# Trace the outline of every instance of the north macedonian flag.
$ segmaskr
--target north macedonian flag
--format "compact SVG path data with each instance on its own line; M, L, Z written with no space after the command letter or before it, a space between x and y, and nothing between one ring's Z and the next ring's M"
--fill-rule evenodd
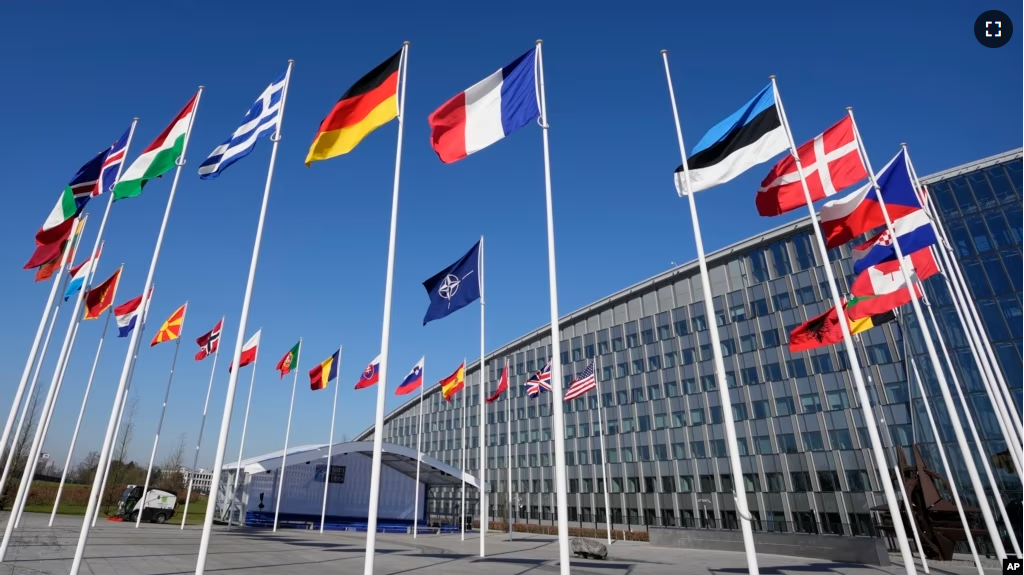
M324 160L350 152L372 131L397 117L398 113L397 90L402 51L402 49L361 78L344 93L321 124L305 161L307 166L316 161Z
M177 309L162 325L151 343L151 347L161 343L177 339L179 339L186 311L187 303Z

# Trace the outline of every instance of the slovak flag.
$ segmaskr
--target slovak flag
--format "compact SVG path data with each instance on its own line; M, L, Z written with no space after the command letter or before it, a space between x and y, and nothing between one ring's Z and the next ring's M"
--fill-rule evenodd
M431 145L443 163L452 163L493 144L533 121L540 116L536 83L536 67L537 53L535 47L519 57L510 64L498 70L446 102L427 118L431 129Z
M113 309L119 331L118 337L128 337L136 326L142 299L141 295ZM152 287L147 303L152 300Z
M423 373L425 360L425 356L415 365L411 371L405 378L395 391L395 395L404 395L410 393L418 388L421 388L423 381Z
M879 263L896 260L895 244L899 246L901 251L905 256L916 252L937 243L937 238L930 219L924 210L918 210L893 222L893 228L896 234L895 242L887 228L861 245L852 250L853 266L854 273L858 274Z
M379 378L380 356L378 355L364 370L355 386L355 389L361 389L372 386L378 383Z

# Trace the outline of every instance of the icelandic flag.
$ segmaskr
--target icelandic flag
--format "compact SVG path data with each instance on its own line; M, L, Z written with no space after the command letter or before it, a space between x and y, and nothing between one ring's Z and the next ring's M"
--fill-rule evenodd
M549 361L542 370L537 372L524 384L527 388L527 395L531 398L535 398L543 391L552 392L551 382L551 363Z
M93 192L94 197L99 195L107 191L112 191L117 179L119 168L124 162L128 140L132 130L130 126L129 128L110 148L102 165L100 175L100 184Z
M362 389L377 384L379 379L380 355L378 355L364 370L355 386L355 389Z
M905 256L937 243L937 239L933 225L924 210L918 210L893 222L893 227L896 233L896 242ZM859 274L865 270L880 263L896 260L896 252L893 240L888 230L886 229L852 250L853 266L854 273Z
M252 151L258 139L272 133L279 128L280 110L285 88L285 75L283 74L266 88L246 114L240 127L223 143L215 148L208 158L200 165L199 174L201 179L210 180L217 178L226 168Z
M425 325L430 321L443 318L466 306L480 298L480 242L477 242L467 253L454 263L425 281L423 285L428 293L430 302L422 324Z
M495 143L538 118L540 114L536 77L537 53L535 47L519 57L510 64L493 73L443 104L427 118L431 129L431 145L443 163L452 163Z
M421 358L418 363L414 366L412 370L404 379L395 392L396 395L405 395L421 387L423 382L423 374L425 358Z
M773 85L769 84L737 111L711 128L692 150L685 164L678 167L675 172L675 184L679 195L706 190L729 181L751 168L769 160L789 147L788 139L781 123ZM687 170L689 178L689 191L687 184Z
M826 246L830 249L851 241L858 236L885 225L885 221L874 187L869 184L844 198L826 203L820 211L821 228L826 240ZM902 149L877 175L876 180L881 192L889 216L893 222L922 208L911 179L905 154Z
M70 270L70 280L64 295L64 301L66 301L72 296L79 292L84 286L93 268L94 262L94 258L90 258Z
M141 295L115 308L114 312L119 332L118 337L128 337L137 324L142 299Z

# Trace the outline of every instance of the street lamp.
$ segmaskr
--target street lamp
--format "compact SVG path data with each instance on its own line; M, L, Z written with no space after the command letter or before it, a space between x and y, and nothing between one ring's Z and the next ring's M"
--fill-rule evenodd
M703 505L703 511L704 511L702 519L705 523L705 526L709 526L707 510L707 506L713 502L707 499L698 499L697 502L698 505Z

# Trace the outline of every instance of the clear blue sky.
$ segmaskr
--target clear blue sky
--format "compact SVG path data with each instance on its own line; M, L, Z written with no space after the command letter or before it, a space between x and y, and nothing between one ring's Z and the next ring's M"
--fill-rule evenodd
M230 351L238 320L270 148L266 139L216 181L200 181L195 171L211 150L238 126L242 116L264 87L296 59L249 325L265 329L245 453L253 455L281 448L291 380L278 381L273 364L299 337L305 338L291 440L293 446L327 441L332 392L309 392L305 371L344 343L337 436L353 436L371 424L375 392L351 390L359 373L379 348L397 123L372 133L352 154L305 167L302 162L320 121L349 84L411 40L393 314L390 390L424 353L429 383L479 354L477 304L424 328L421 323L428 299L420 284L486 235L488 350L544 324L549 318L541 137L534 125L455 165L442 165L429 147L428 114L448 99L544 39L550 123L560 311L564 314L696 256L687 208L675 193L671 173L680 162L659 50L669 49L685 136L691 145L713 124L732 112L776 74L795 136L802 143L835 122L852 104L876 168L884 164L905 140L922 175L1020 145L1022 61L1019 37L995 51L978 45L971 28L982 9L999 8L1024 27L1020 4L1000 0L982 7L966 1L917 6L908 2L744 4L645 2L610 5L559 1L556 8L500 9L476 2L362 4L330 2L191 3L174 7L120 2L102 6L19 2L2 8L8 27L0 46L9 55L0 105L5 112L5 188L0 260L7 311L0 339L0 401L5 415L49 289L20 268L32 251L32 236L79 165L120 135L135 115L141 118L130 160L161 131L200 85L206 85L157 273L149 341L161 321L186 299L190 305L158 461L181 432L194 446L211 363L193 361L194 339L226 314L224 342ZM170 185L169 177L113 207L99 276L126 263L119 303L140 293ZM708 251L804 215L799 211L773 220L757 217L753 193L770 164L697 198ZM44 450L62 464L103 323L83 324ZM133 390L142 398L131 456L144 465L149 455L174 346L165 344L141 353ZM108 336L76 458L99 448L127 343ZM209 467L223 407L228 361L221 356L200 462ZM228 455L236 457L249 370L240 379ZM84 240L91 247L105 197L87 208L96 214ZM56 347L69 320L66 307L57 323ZM51 353L40 382L48 386L54 365ZM389 391L388 412L401 403Z

